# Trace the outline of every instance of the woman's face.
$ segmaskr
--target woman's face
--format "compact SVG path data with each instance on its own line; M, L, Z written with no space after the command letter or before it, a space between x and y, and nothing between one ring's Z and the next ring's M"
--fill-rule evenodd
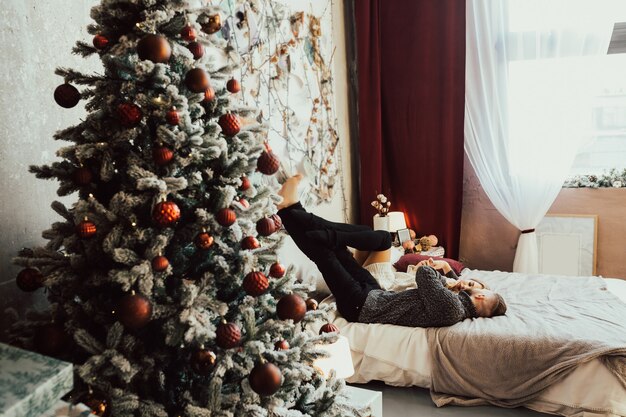
M470 279L466 280L460 279L462 280L458 280L458 285L460 290L477 289L485 289L484 285L477 281Z

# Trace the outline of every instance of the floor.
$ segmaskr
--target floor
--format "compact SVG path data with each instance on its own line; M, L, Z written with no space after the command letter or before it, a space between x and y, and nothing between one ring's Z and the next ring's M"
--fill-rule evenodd
M489 406L473 407L467 407L449 406L438 408L432 403L428 390L415 387L409 387L405 388L388 386L381 382L371 382L367 384L350 384L356 387L372 390L381 391L383 394L383 417L445 417L449 416L462 417L490 417L494 416L503 417L544 417L548 415L540 413L523 408L509 409Z

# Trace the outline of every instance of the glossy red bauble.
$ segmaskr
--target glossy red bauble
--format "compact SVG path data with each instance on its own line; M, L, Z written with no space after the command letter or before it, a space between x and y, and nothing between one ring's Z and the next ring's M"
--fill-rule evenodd
M166 146L157 146L153 148L152 153L153 159L155 163L160 166L164 166L169 164L173 160L174 156L174 152L170 148Z
M241 179L242 182L240 187L238 188L242 191L245 191L249 189L251 187L251 183L250 179L246 176L242 176Z
M149 60L155 63L165 63L169 61L172 51L171 47L167 39L160 35L154 34L150 34L143 37L137 44L137 51L140 60Z
M278 157L270 150L265 150L258 159L257 163L257 167L260 172L266 175L273 175L279 170L280 166L280 161Z
M151 263L153 271L158 272L162 272L166 270L169 266L170 264L168 259L164 256L157 256L155 257L154 257Z
M143 115L141 109L136 105L132 103L123 103L118 106L117 113L118 117L122 126L127 128L131 128L137 126L141 122Z
M308 298L306 301L307 311L312 311L317 310L318 306L318 302L314 299L312 298Z
M109 43L109 39L105 36L101 34L96 34L93 39L93 43L94 47L101 50L107 47Z
M251 250L256 249L260 247L260 243L259 242L256 238L252 236L248 236L243 239L241 245L242 249L249 250Z
M193 41L196 39L197 35L196 30L191 26L185 26L181 31L180 35L183 40L188 41Z
M267 217L265 217L257 221L256 225L256 229L259 235L264 236L268 236L272 234L276 231L275 224L273 220Z
M77 88L72 85L68 83L57 86L54 92L54 98L57 104L65 108L72 108L77 105L81 98L80 93Z
M194 372L199 375L206 376L212 372L215 367L217 358L215 353L207 349L199 349L192 353L191 358L191 365Z
M236 219L236 215L235 211L229 208L224 208L219 211L216 215L216 219L219 224L225 227L228 227L235 223Z
M319 333L320 335L324 333L338 333L340 332L338 327L335 325L331 323L326 323L320 328Z
M204 48L202 44L198 42L192 42L187 45L187 47L192 54L196 60L201 58L204 54Z
M271 277L276 278L282 278L285 274L286 270L284 266L278 262L276 262L271 265L269 273Z
M275 226L275 230L277 231L281 229L283 225L282 220L278 214L274 214L269 217L274 221Z
M170 226L174 224L179 220L180 220L181 214L179 207L173 202L169 201L165 201L157 204L155 206L152 213L152 218L156 224L162 227L166 227Z
M269 287L269 282L266 276L262 272L254 271L247 274L243 281L242 287L248 295L255 296L259 296L266 292Z
M285 340L284 339L276 342L274 346L275 348L275 350L287 350L290 348L289 343Z
M251 372L249 378L249 382L252 389L258 394L262 396L269 396L274 394L279 389L282 384L282 375L280 369L272 363L267 362L256 364Z
M134 330L140 329L150 322L152 314L152 305L149 299L142 295L138 294L130 294L125 296L119 301L116 313L119 321L127 328Z
M185 80L185 84L189 90L195 93L205 93L210 86L210 80L208 75L204 69L198 68L193 68L186 73Z
M214 100L215 98L215 92L214 90L210 85L205 91L203 102L208 103Z
M290 294L282 297L277 304L277 309L276 309L278 317L282 320L286 320L290 319L297 323L301 321L304 317L307 310L305 301L299 295L295 294Z
M209 233L205 232L201 232L195 237L194 242L195 246L200 249L203 250L207 250L213 245L214 241L214 239Z
M180 116L176 109L172 108L173 109L168 110L166 114L166 119L167 123L174 126L179 124L180 122Z
M97 228L95 224L87 219L86 219L82 221L76 226L77 235L78 234L81 238L89 238L94 236L97 232Z
M227 136L233 136L240 132L241 127L241 123L239 117L232 113L227 113L219 117L218 123L222 130L222 133Z
M240 90L241 92L241 86L239 81L235 79L231 79L227 82L227 86L226 87L229 92L234 93L238 93Z
M42 287L43 285L44 278L40 271L36 269L32 268L25 268L19 272L16 278L16 283L19 289L25 292L33 292Z
M241 340L241 331L237 325L233 323L222 323L217 326L216 332L216 342L218 346L224 349L229 349L238 346Z

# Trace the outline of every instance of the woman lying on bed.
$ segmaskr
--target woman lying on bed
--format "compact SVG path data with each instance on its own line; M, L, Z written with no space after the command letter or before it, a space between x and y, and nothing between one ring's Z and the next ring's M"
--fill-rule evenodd
M298 247L316 264L329 288L335 297L339 313L348 321L368 323L381 323L415 327L440 327L452 325L467 318L490 317L505 314L506 306L501 296L487 289L465 289L456 293L446 288L446 278L430 266L424 265L417 270L416 279L417 288L396 292L382 290L374 275L392 273L390 259L391 235L384 231L372 231L369 227L330 222L305 211L297 199L297 186L301 179L299 174L286 181L279 193L284 199L278 206L280 216L286 229ZM362 267L353 256L346 246L371 253L360 253L358 257L366 256Z

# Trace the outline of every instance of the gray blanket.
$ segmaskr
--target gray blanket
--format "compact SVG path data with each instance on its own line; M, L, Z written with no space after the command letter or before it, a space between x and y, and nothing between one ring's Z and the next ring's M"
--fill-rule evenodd
M504 296L509 307L505 317L469 319L447 328L429 328L426 333L432 358L431 397L439 407L446 404L469 405L491 404L504 407L520 406L539 395L543 390L567 376L579 365L598 358L615 374L626 388L626 304L609 292L601 278L575 277L531 276L518 274L509 274L504 277L487 281L490 286Z

